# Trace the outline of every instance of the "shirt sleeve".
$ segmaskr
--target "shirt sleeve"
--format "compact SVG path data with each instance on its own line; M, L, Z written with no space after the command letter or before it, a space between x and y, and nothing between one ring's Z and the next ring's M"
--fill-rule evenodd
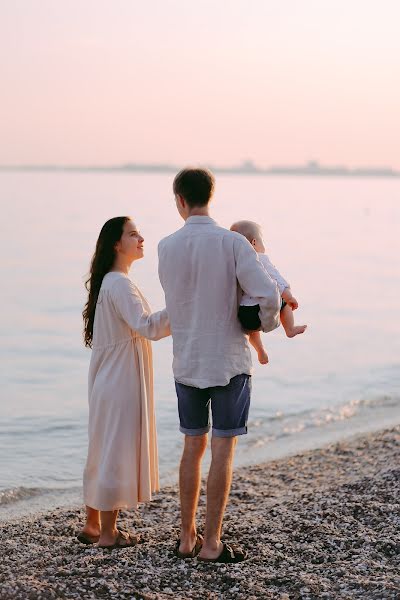
M270 277L276 281L280 294L287 288L290 288L290 284L285 280L276 267L272 263L267 255L264 253L260 259L262 263Z
M149 313L143 305L141 297L137 292L133 283L127 278L123 278L114 285L112 292L113 303L118 314L128 325L132 330L137 332L141 336L151 340L157 340L171 335L168 315L166 309L153 313Z
M158 273L160 282L163 289L165 290L164 285L163 274L163 270L161 264L161 262L163 254L162 247L163 249L163 240L161 240L158 245Z
M237 238L235 242L236 274L239 284L244 293L256 299L261 307L259 313L262 330L265 332L271 331L278 327L280 323L280 313L281 299L277 285L264 268L259 259L257 254L248 241Z

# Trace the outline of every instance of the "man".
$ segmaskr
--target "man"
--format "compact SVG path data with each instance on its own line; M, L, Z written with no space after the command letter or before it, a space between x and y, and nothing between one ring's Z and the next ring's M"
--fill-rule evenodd
M215 184L213 175L207 169L183 169L175 178L173 188L177 209L185 222L185 226L159 243L159 277L164 290L173 339L173 365L181 431L186 435L179 476L181 511L181 534L176 550L177 556L184 558L198 556L199 560L214 562L238 562L246 558L246 551L221 543L222 523L232 479L232 465L237 436L246 434L251 388L251 356L247 338L240 325L237 315L242 291L260 300L260 320L264 331L271 331L279 325L280 296L276 285L263 268L254 249L242 235L220 227L209 215L209 204L213 194ZM207 483L207 505L204 540L197 533L195 520L201 484L201 463L207 444L210 402L212 411L213 431L211 446L212 457Z

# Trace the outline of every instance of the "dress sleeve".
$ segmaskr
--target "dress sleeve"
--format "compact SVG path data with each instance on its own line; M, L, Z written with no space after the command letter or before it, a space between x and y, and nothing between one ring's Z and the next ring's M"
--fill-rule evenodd
M277 268L273 265L268 256L264 254L261 259L261 261L266 270L272 279L276 280L280 294L282 294L285 289L290 287L290 285L284 278L280 273Z
M244 293L256 299L261 307L259 313L262 329L265 332L271 331L278 327L280 323L280 310L281 300L277 285L267 272L261 263L256 252L247 240L238 238L235 242L236 274L239 284Z
M112 287L112 297L115 308L118 314L128 325L132 330L137 332L141 336L151 340L157 340L170 335L170 326L168 316L166 309L153 313L149 313L143 305L142 299L137 292L133 283L127 278L122 278Z

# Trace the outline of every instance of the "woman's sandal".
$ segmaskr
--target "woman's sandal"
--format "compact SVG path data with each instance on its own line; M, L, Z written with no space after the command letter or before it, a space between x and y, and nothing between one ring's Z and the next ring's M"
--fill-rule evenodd
M197 561L208 563L236 563L241 562L247 558L248 552L238 547L232 547L231 545L223 543L223 547L222 551L219 556L213 559L207 558L197 557Z
M199 533L196 537L196 541L195 545L190 553L183 553L179 551L180 543L181 543L179 538L176 542L176 543L174 551L175 556L181 559L193 558L197 556L201 549L202 548L203 538Z
M133 535L123 531L119 530L114 544L110 545L98 545L98 548L111 550L116 549L122 549L134 546L138 544L140 540L140 535Z
M97 543L99 539L99 535L95 536L93 536L82 531L77 535L77 540L83 544L87 545L91 545Z

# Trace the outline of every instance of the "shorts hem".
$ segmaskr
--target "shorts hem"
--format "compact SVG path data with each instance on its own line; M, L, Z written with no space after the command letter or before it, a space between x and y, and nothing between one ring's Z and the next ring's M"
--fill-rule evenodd
M181 426L179 428L180 432L186 435L191 436L195 436L204 435L204 434L209 432L210 428L209 424L207 427L192 429L188 429Z
M243 427L239 428L226 430L217 429L213 428L212 431L213 436L218 437L235 437L240 435L244 435L248 433L247 427Z

